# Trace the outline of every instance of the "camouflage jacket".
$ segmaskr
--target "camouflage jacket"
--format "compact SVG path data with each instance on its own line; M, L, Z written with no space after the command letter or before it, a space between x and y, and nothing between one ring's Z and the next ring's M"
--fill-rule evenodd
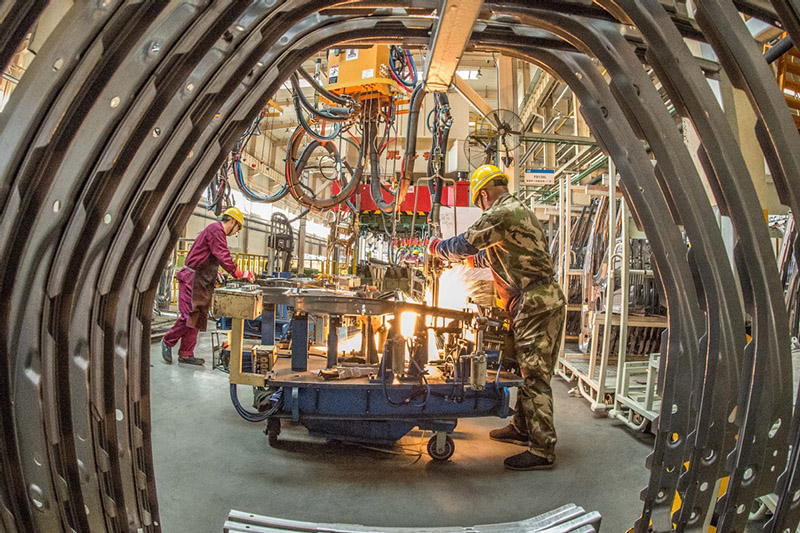
M535 214L513 195L506 193L498 198L465 233L441 242L436 250L438 255L452 261L458 261L474 255L475 267L489 267L493 274L498 294L506 311L513 317L518 314L522 295L527 314L557 308L566 303L559 285L553 278L554 272L543 229Z

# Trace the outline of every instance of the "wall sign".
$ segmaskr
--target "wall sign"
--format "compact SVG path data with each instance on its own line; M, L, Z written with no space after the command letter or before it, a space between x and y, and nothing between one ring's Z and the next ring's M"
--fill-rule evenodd
M555 185L555 169L526 169L524 173L524 185L529 186L538 186Z

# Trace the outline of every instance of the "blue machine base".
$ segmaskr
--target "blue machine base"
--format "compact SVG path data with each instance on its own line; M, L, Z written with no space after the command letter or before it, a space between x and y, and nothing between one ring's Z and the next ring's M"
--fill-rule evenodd
M454 387L452 383L430 385L430 390L417 384L393 384L385 391L380 380L366 384L322 383L282 384L282 407L277 417L289 418L304 425L311 435L323 438L377 444L392 444L416 427L424 430L452 432L459 418L493 416L503 418L509 415L509 389L501 384L490 382L483 391L463 391L463 397L454 394ZM414 398L405 404L404 398Z
M258 318L250 320L244 320L244 339L261 339L262 333L262 321L260 316ZM275 319L275 340L278 341L286 337L289 327L289 320ZM232 319L229 317L222 317L216 320L216 326L218 330L223 330L228 331L232 329Z
M392 445L415 427L425 430L453 432L458 420L423 421L409 420L325 420L301 419L301 423L307 428L311 436L334 440L362 443Z

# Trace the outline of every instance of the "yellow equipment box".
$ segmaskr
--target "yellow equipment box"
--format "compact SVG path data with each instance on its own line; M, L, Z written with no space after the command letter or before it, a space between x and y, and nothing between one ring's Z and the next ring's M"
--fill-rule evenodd
M405 91L391 78L389 71L390 51L388 45L376 45L368 48L348 49L336 49L329 51L328 60L328 84L325 88L336 94L348 94L357 99L364 99L382 96L391 96Z
M221 288L215 289L212 304L212 314L215 318L222 317L229 317L235 319L254 319L261 315L262 309L262 295L260 287L256 287L252 289L244 288Z

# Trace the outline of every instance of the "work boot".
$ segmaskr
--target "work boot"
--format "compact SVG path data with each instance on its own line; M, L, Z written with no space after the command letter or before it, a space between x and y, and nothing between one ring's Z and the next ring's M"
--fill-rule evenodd
M192 356L178 356L179 363L189 364L201 366L205 364L205 360L201 358L196 358Z
M526 451L519 454L509 457L504 460L504 466L511 470L523 471L534 470L543 470L553 468L554 462L538 455L534 454L529 451Z
M489 436L492 440L524 446L529 446L529 437L527 433L521 433L513 424L509 424L502 428L493 430L489 432Z
M170 347L162 340L161 342L162 354L161 352L163 361L168 364L172 364L173 360L172 352L172 348Z

